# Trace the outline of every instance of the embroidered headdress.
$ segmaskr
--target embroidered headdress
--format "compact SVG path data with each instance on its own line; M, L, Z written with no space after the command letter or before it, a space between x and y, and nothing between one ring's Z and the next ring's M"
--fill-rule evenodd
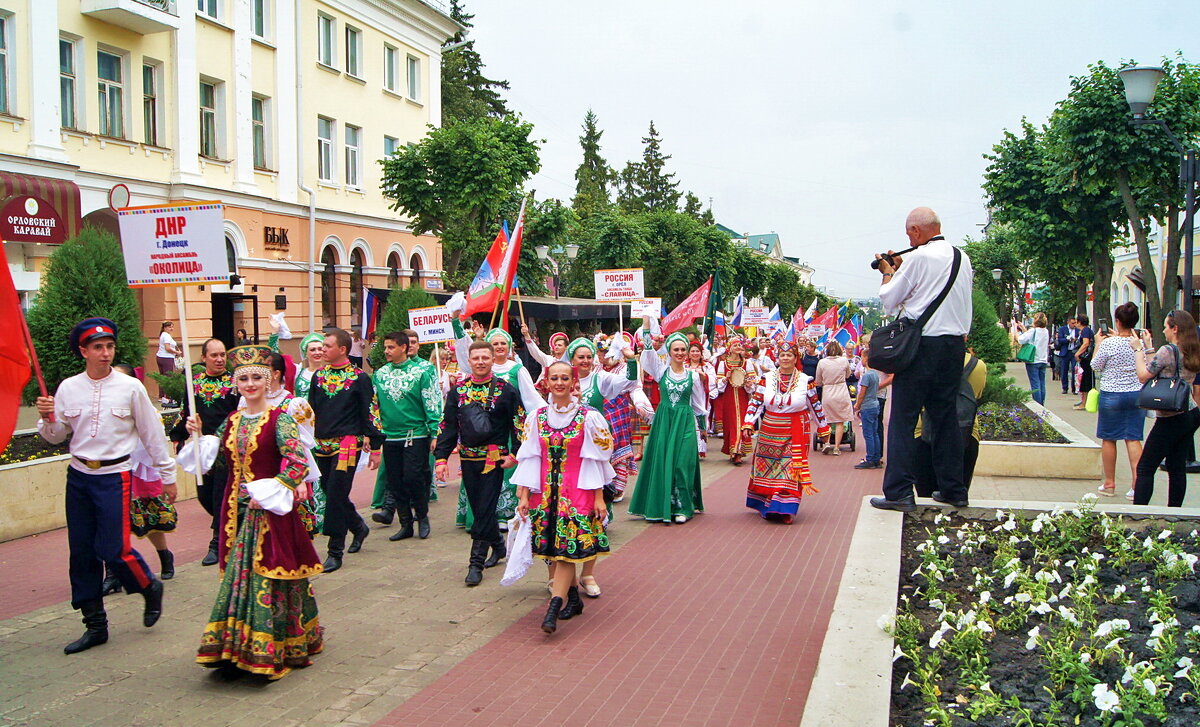
M576 351L580 348L586 348L595 356L597 352L597 346L589 339L581 337L570 342L567 347L566 352L568 360L572 359Z
M269 379L272 373L271 360L272 351L269 346L261 345L247 345L233 348L228 351L227 358L230 370L235 374L240 370L245 369L257 370Z

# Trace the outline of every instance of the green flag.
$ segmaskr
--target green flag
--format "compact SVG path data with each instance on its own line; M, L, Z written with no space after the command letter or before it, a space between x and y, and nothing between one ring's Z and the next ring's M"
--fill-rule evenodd
M721 284L719 270L713 272L712 279L712 284L709 297L704 325L704 333L708 335L711 341L715 338L713 329L714 323L714 314L716 310L720 309L724 296Z

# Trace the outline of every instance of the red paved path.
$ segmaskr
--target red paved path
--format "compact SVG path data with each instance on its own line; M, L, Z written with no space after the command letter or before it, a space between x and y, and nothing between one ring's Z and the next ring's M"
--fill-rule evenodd
M853 470L861 455L846 453L839 457L813 456L812 469L820 494L804 499L796 525L768 524L743 505L749 466L726 470L704 491L707 513L682 526L652 526L603 561L598 574L605 595L586 602L586 613L560 625L557 633L548 637L539 630L545 606L527 615L376 724L380 726L509 724L513 725L608 724L619 725L798 725L824 637L862 495L878 492L883 470ZM527 578L542 579L539 565Z

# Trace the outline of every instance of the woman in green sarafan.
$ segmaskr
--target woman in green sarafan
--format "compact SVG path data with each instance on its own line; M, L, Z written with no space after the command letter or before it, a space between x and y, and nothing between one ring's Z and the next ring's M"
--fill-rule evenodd
M689 341L683 334L676 332L667 337L665 344L669 357L669 364L664 364L653 348L648 334L644 334L644 348L641 361L645 372L659 383L661 398L645 445L643 458L635 489L630 500L629 513L641 516L650 521L684 523L703 508L698 448L699 432L703 430L706 407L706 390L700 381L698 373L685 368Z
M525 414L546 406L545 401L537 391L528 370L518 359L513 349L513 338L502 328L494 328L482 339L492 343L494 354L493 374L513 386L520 394L522 404L516 423L518 433L523 431ZM506 469L504 473L504 483L497 506L496 514L502 530L506 529L507 522L514 517L517 505L516 486L511 483L512 469ZM472 340L464 330L459 319L454 317L452 323L456 339L454 348L460 371L470 371L467 353ZM456 525L470 529L473 524L473 516L466 500L465 489L460 487L456 520ZM515 441L510 443L509 451L515 453L522 443Z

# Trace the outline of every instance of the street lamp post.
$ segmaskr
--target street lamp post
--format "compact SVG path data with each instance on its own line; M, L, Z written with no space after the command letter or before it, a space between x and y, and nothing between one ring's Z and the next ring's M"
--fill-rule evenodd
M1180 154L1179 181L1185 192L1185 206L1183 219L1185 243L1182 289L1183 309L1190 313L1192 309L1194 234L1193 210L1195 203L1196 182L1200 177L1200 159L1196 149L1185 147L1163 119L1145 118L1146 110L1153 101L1157 85L1165 75L1165 71L1158 67L1128 67L1117 72L1123 83L1127 102L1133 115L1133 125L1153 124L1162 128ZM1173 270L1165 274L1174 274Z
M559 261L557 256L565 252L568 259L573 260L577 257L580 247L579 245L572 243L561 247L557 247L552 250L549 246L544 244L535 246L535 251L539 259L550 262L553 273L554 292L556 301L559 297L560 279L560 268Z

